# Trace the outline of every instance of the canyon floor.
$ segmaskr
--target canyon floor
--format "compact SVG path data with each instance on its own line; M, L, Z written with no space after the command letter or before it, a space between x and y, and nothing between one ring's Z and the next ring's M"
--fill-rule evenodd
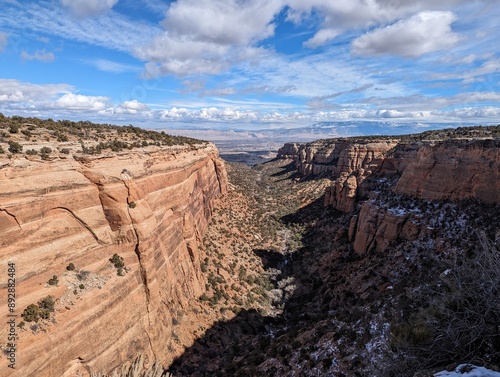
M500 233L499 176L500 126L450 129L396 137L367 137L321 140L305 144L287 143L275 155L257 150L225 152L226 165L213 144L138 128L2 116L0 124L0 223L2 259L16 261L20 315L25 321L19 323L19 352L25 360L11 376L103 376L98 371L129 377L238 376L432 377L444 369L475 373L469 363L500 371ZM41 297L56 299L51 312ZM31 311L44 316L32 319Z
M446 334L446 322L455 320L457 301L471 299L450 293L449 286L496 273L493 266L485 271L474 263L486 257L498 235L495 220L500 217L500 207L473 200L458 202L420 200L392 194L389 182L373 182L390 208L412 208L422 212L422 222L433 226L433 231L417 242L396 241L383 253L371 253L361 256L354 252L348 236L351 215L324 206L324 191L330 180L324 177L304 177L297 173L292 160L275 160L252 167L238 163L228 163L229 192L216 207L204 241L203 269L207 277L206 293L199 299L206 304L204 312L209 319L199 336L176 360L169 370L175 376L429 376L438 370L454 368L463 357L498 370L500 358L489 349L478 350L481 346L465 336L479 317L461 317L454 334ZM471 344L459 347L452 342L471 340ZM445 339L441 342L432 341L438 332Z

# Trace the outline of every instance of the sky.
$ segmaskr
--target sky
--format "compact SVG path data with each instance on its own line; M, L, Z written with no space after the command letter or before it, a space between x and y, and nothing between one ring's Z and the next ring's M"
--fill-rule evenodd
M44 0L36 1L0 0L0 111L5 115L33 116L43 118L85 120L117 124L132 124L148 128L189 127L255 129L305 126L320 122L379 121L425 124L430 122L457 125L467 122L487 124L500 122L500 0L198 0Z

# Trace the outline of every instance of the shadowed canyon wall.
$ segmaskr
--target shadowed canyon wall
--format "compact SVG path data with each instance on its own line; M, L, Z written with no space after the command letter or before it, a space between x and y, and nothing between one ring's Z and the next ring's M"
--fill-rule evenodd
M382 184L390 184L394 193L426 200L460 200L468 198L476 198L488 203L500 203L500 139L457 139L442 141L399 142L395 140L375 141L367 141L323 140L305 144L289 143L284 145L278 153L278 158L294 158L298 172L307 175L329 175L333 181L325 193L325 205L333 207L341 211L354 214L351 220L349 235L355 251L361 254L371 251L383 251L388 247L390 242L399 238L413 240L425 234L429 230L420 225L419 214L387 209L384 203L377 199L377 179Z
M210 218L214 200L227 191L227 179L224 165L214 145L207 145L154 148L105 155L56 158L49 161L31 160L21 157L0 160L0 257L2 276L0 284L1 298L7 297L7 262L14 262L16 267L17 324L24 309L51 294L56 300L54 321L27 322L18 332L16 370L8 369L6 358L1 358L2 375L49 377L108 370L134 360L140 352L151 361L158 360L167 366L175 355L168 352L168 345L171 341L173 313L187 306L190 300L197 299L205 288L201 274L198 248ZM121 277L109 260L115 253L124 259L125 268ZM7 319L7 304L1 301L0 316ZM53 275L58 275L58 285L46 284ZM75 265L75 271L65 269L71 262ZM0 336L2 344L8 335L3 332Z

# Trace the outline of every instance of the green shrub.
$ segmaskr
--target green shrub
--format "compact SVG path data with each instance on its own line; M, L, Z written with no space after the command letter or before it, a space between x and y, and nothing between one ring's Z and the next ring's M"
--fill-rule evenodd
M55 302L53 296L49 296L51 295L47 296L38 302L38 306L43 309L47 309L52 312L54 311Z
M124 276L126 271L125 269L125 265L122 257L115 253L109 260L114 266L117 270L117 275L120 276Z
M75 270L75 267L73 263L69 263L67 267L66 266L66 270L71 271Z
M58 281L58 277L56 275L52 275L54 276L48 280L48 284L51 285L57 285L59 280Z
M109 260L114 266L115 268L120 269L118 268L123 268L125 265L122 257L115 253Z
M47 296L38 302L38 303L40 318L45 319L49 319L50 315L50 313L55 311L54 310L55 302L52 296Z
M132 201L133 202L130 202L128 206L133 209L136 208L137 205L136 202Z
M50 154L51 152L52 154L52 149L48 147L42 147L40 150L40 152L42 159L47 159Z
M25 321L30 322L38 322L39 319L50 319L50 313L54 312L55 308L55 302L52 296L47 296L39 301L38 305L30 304L23 312L21 316Z
M30 322L38 322L39 318L39 308L38 306L34 304L30 304L23 312L21 316L25 321Z
M84 284L80 284L79 287L81 290L85 289L85 285Z
M12 153L21 153L23 148L23 147L20 143L12 141L10 141L8 142L9 146L8 150Z
M28 155L37 155L38 153L39 152L34 149L29 149L31 150L26 150L26 152L24 152Z

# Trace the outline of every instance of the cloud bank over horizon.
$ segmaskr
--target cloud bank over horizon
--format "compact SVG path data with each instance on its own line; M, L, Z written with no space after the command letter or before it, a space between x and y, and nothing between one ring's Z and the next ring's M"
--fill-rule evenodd
M306 125L322 121L391 120L402 122L472 122L489 123L500 122L500 53L495 47L500 36L496 23L500 4L491 0L466 1L460 0L397 2L386 0L313 0L306 3L296 0L136 0L85 1L81 0L43 0L22 4L16 0L1 0L4 11L0 16L0 112L9 115L78 119L135 124L147 127L165 127L186 124L219 127L226 124L250 128Z

